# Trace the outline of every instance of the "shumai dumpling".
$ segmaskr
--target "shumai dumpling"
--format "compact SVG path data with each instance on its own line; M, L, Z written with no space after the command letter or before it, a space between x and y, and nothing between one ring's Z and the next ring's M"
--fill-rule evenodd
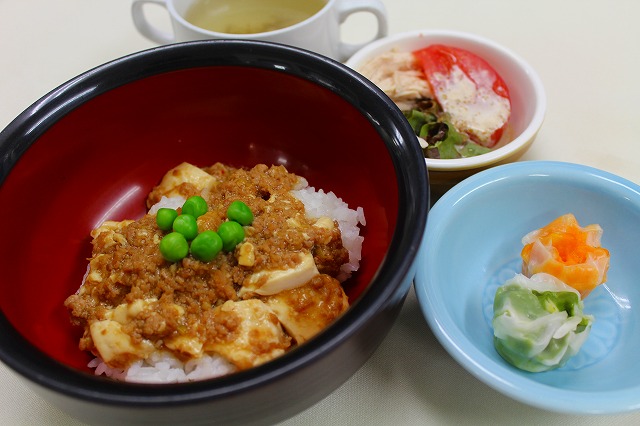
M521 252L523 262L522 271L524 275L530 277L537 273L547 273L557 278L578 291L582 298L586 297L594 288L606 281L606 277L610 258L609 251L601 246L602 228L596 224L592 224L585 227L580 226L573 214L567 214L559 217L547 225L524 236L522 242L524 246Z
M494 344L497 351L505 360L520 369L532 372L540 372L562 367L572 356L576 355L589 335L593 321L593 316L583 314L583 303L577 291L549 274L540 273L528 278L519 273L498 288L494 301L494 314L492 323L494 330Z

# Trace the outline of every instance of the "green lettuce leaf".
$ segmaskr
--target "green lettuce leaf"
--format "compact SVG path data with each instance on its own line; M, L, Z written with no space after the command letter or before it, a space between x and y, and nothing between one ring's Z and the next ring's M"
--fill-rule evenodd
M491 151L491 149L478 144L471 141L469 141L458 151L462 156L466 158L475 156L487 153Z
M446 121L447 130L445 139L440 141L436 142L435 147L438 149L441 159L450 159L459 158L460 154L456 148L456 145L462 144L465 140L465 136L464 136L456 130L454 126L447 122Z

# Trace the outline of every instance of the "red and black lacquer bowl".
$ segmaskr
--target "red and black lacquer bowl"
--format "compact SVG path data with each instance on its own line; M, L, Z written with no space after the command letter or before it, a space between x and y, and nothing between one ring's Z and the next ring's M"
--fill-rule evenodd
M410 127L394 104L372 84L343 65L316 54L286 46L260 42L218 40L169 45L130 55L86 72L54 90L29 107L0 133L0 221L3 225L0 248L0 360L21 375L36 392L71 415L89 423L206 424L244 424L277 422L304 410L336 389L366 361L391 328L414 276L414 261L423 235L429 203L428 178L421 151ZM346 284L352 307L337 321L317 337L280 358L256 368L214 380L175 385L143 385L118 382L94 375L86 366L91 357L77 348L79 331L72 327L62 302L80 286L91 249L89 231L106 219L140 218L145 212L144 198L166 171L184 161L203 167L218 162L246 168L258 163L286 165L288 170L305 177L312 186L334 192L352 206L363 206L367 221L361 268Z

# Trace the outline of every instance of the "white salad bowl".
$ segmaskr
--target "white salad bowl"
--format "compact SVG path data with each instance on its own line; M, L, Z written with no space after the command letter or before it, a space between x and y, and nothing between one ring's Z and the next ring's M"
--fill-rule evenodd
M640 409L640 370L636 364L640 345L637 335L640 322L640 287L636 276L640 249L637 243L640 239L640 186L612 174L585 166L560 162L524 161L485 170L461 182L439 199L430 211L414 283L421 309L436 337L453 358L474 376L496 390L516 400L546 410L575 414L611 414ZM565 213L573 213L581 226L598 223L603 229L602 246L610 251L610 265L606 281L584 299L584 313L595 317L592 329L581 350L562 367L547 372L531 373L518 369L503 360L494 347L492 322L494 297L497 288L521 270L521 238L530 231L537 229Z
M546 97L543 85L535 70L521 57L507 48L493 41L474 34L447 30L419 30L392 35L371 43L358 51L345 64L357 71L372 58L389 51L415 51L433 44L443 44L468 50L486 60L504 80L509 89L512 107L511 117L503 138L491 152L473 157L454 159L425 159L429 174L433 197L440 195L463 179L481 170L497 165L515 161L524 154L533 142L542 125L546 109Z

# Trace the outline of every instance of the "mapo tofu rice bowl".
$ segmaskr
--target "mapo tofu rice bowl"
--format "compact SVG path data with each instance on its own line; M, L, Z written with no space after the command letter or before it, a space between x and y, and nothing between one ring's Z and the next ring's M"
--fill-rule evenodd
M202 380L254 367L271 360L315 336L347 310L349 301L342 285L359 266L363 239L359 227L366 224L363 208L351 209L334 194L310 187L305 179L288 172L284 166L257 165L247 171L217 163L203 169L185 162L168 171L147 197L148 214L138 220L106 221L91 232L93 249L82 287L65 301L73 323L84 329L79 346L97 356L89 364L99 374L125 381L152 383L166 383Z
M374 85L346 67L321 56L286 46L246 41L202 41L161 47L122 58L80 75L35 103L0 133L1 175L0 202L7 206L37 205L27 209L2 209L0 219L9 224L0 262L4 272L0 287L0 359L22 376L40 395L81 420L93 423L124 421L131 423L233 423L276 422L307 408L339 386L364 363L389 331L412 282L415 256L425 227L429 193L427 176L419 146L400 110Z

